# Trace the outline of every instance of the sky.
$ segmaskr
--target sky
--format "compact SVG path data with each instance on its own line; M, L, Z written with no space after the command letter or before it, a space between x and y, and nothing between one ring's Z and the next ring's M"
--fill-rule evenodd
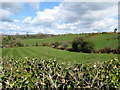
M113 32L115 28L118 28L118 3L116 2L1 2L0 5L3 7L0 7L0 33L3 34L26 34L27 32L30 34L44 33L45 34L61 34L72 33L74 34L79 33L83 33L110 32L112 31Z

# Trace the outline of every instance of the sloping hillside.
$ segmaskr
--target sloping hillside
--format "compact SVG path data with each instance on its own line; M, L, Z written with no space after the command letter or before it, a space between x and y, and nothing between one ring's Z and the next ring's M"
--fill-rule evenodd
M95 35L90 37L89 39L93 41L94 41L95 45L95 49L99 49L107 47L113 48L117 48L118 46L118 34L98 34L100 35ZM23 43L28 45L32 45L36 43L40 44L45 42L49 43L59 41L61 42L66 41L73 41L74 38L82 35L70 34L72 35L65 35L52 37L44 39L25 39L22 41Z

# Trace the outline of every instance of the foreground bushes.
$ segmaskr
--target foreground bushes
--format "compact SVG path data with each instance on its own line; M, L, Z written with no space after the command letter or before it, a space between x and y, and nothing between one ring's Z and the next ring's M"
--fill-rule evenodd
M2 73L4 74L0 77L2 77L2 82L3 88L41 88L46 89L50 88L59 89L64 89L83 88L97 88L106 90L109 89L120 89L120 66L120 62L116 59L114 59L110 61L106 61L102 63L96 62L98 63L84 64L76 64L72 65L64 63L59 63L55 60L40 60L33 58L26 58L28 57L21 59L3 59L3 68Z

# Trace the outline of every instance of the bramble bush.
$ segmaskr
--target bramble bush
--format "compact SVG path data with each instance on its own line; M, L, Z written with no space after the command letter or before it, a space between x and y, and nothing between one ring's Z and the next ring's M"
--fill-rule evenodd
M61 45L61 42L57 41L53 43L54 47L59 47L57 46Z
M89 53L93 51L94 49L94 43L92 41L88 41L84 38L86 37L77 37L73 40L72 45L72 47L74 51L81 52Z
M63 47L65 49L69 46L69 42L62 42L61 47Z
M3 89L7 88L11 88L18 89L16 88L29 89L27 88L35 89L33 88L40 89L58 89L62 90L82 88L86 89L87 88L96 88L104 90L111 90L120 89L120 61L117 59L113 59L108 61L102 62L91 63L85 64L76 64L72 65L68 63L61 63L55 60L40 60L38 59L25 57L25 58L16 59L14 58L3 58L3 67L1 76L2 80L2 87Z

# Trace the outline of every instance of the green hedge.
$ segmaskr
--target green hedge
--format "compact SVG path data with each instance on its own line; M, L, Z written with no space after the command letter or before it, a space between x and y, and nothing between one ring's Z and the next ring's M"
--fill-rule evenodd
M93 63L85 64L77 64L71 65L68 63L61 63L55 60L41 60L33 58L29 58L25 57L26 58L17 59L11 58L13 59L3 59L3 68L1 77L2 79L2 88L31 88L50 89L72 89L70 90L77 88L95 88L107 90L108 89L120 89L120 61L117 59L113 59L109 61Z

